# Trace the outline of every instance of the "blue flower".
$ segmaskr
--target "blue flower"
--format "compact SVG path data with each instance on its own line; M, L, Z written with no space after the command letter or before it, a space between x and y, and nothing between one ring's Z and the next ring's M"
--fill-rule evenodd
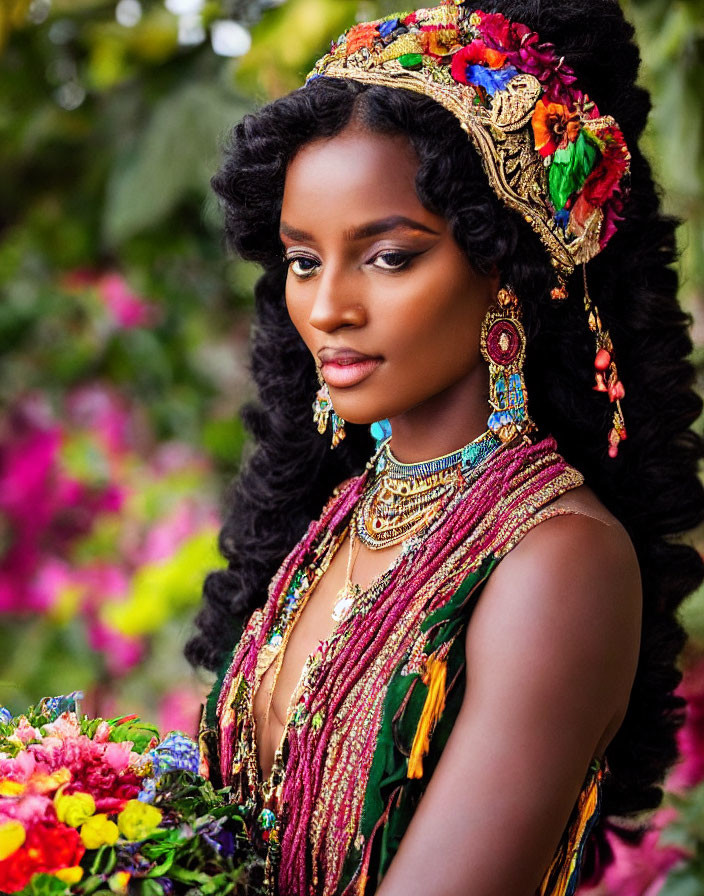
M52 718L52 720L57 718L65 712L78 712L78 702L84 698L84 693L81 691L74 691L67 695L45 698L40 705Z
M13 718L12 714L8 709L4 707L0 707L0 723L5 724L10 724Z
M184 734L175 731L169 733L165 739L148 753L152 761L156 779L169 772L177 770L182 770L197 774L199 770L199 748L195 742Z
M146 778L143 782L141 790L137 797L139 801L151 804L156 796L156 780L153 778Z
M466 74L467 82L477 86L483 87L489 95L493 96L496 90L502 90L518 73L517 69L512 66L506 66L500 69L491 69L479 64L467 65Z
M395 18L383 22L379 27L379 34L383 37L387 37L397 28L399 24L399 18Z
M566 232L569 221L570 215L570 209L564 208L555 214L554 218L557 224Z

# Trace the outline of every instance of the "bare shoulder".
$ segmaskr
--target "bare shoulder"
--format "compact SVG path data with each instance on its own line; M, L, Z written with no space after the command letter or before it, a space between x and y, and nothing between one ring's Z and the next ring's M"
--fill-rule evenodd
M530 668L535 682L544 684L546 697L554 698L558 690L567 691L598 703L607 715L604 725L625 712L637 665L641 634L642 588L637 555L627 531L588 488L581 487L559 501L567 512L539 523L501 560L489 579L467 630L468 672L480 680L488 664L495 668Z
M583 486L553 502L563 513L545 520L529 531L498 565L487 587L497 591L509 590L520 604L520 594L529 591L543 595L546 602L558 600L570 604L573 611L582 609L587 613L597 611L602 624L622 613L628 614L640 609L642 594L639 564L633 544L624 526L607 509L590 489ZM536 609L534 595L532 609Z

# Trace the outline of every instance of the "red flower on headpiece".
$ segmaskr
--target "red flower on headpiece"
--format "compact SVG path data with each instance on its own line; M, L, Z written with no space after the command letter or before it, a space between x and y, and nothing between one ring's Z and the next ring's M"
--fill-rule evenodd
M502 68L507 60L505 54L488 47L480 41L476 40L455 53L452 59L451 73L454 80L461 83L468 83L466 71L469 65L483 65L494 70Z
M550 102L559 103L571 108L574 102L581 99L581 93L571 88L577 79L572 69L564 63L564 59L557 57L554 46L549 43L541 43L538 35L523 24L510 22L501 13L489 14L478 12L481 21L478 29L485 43L505 53L508 62L521 72L532 75L540 81Z
M479 30L486 42L498 49L506 51L513 51L518 50L526 36L531 33L529 28L523 24L510 22L506 17L499 13L490 14L479 11L477 13L481 21Z
M600 237L600 247L604 247L616 231L618 222L622 219L621 214L623 203L620 195L621 181L628 168L629 156L622 133L618 128L612 126L599 131L597 137L603 144L601 157L598 163L585 182L572 210L570 219L572 231L579 235L596 210L601 208L604 216Z
M599 163L586 180L582 192L587 201L594 207L600 207L613 196L629 166L629 156L623 135L619 128L612 126L599 130L597 137L603 144L601 159Z

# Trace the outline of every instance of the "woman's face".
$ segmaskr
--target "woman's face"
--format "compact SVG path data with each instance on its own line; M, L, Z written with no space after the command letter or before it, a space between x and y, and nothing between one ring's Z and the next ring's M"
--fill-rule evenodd
M498 277L477 274L453 238L446 219L427 210L416 196L415 183L418 161L407 138L374 134L353 126L333 138L314 141L299 151L287 169L281 217L281 237L289 265L285 297L291 320L322 369L336 412L347 421L365 424L431 408L434 403L446 401L449 389L456 396L480 383L485 394L488 377L479 350L481 323L487 308L496 296Z

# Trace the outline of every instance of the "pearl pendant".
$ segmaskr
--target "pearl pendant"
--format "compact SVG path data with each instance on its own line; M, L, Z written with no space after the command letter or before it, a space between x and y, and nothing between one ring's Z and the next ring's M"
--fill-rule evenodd
M348 583L339 591L332 613L332 617L335 622L341 622L348 618L361 591L359 585Z

